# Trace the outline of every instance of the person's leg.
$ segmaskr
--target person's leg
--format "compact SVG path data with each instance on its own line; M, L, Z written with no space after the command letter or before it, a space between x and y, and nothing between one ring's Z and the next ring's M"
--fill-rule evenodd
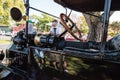
M67 62L65 60L62 62L63 70L67 72L68 72L67 67Z
M56 66L56 55L54 53L50 53L50 66L56 68L54 69L58 68Z
M63 70L66 70L67 66L67 62L65 60L65 56L63 55L58 55L57 53L56 58L57 56L56 61L56 65L57 69L65 71Z
M66 71L67 69L67 63L65 59L65 57L66 56L62 55L62 65L61 63L63 71Z

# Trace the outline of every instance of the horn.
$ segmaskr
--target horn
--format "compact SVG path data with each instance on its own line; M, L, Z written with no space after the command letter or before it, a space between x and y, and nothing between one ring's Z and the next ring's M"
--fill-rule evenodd
M18 8L14 7L10 10L10 14L12 18L12 19L18 22L19 21L21 21L22 17L22 13L21 12Z

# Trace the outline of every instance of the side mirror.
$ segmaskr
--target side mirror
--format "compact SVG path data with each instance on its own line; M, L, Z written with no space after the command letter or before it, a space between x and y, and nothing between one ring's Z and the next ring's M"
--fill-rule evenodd
M22 20L22 14L20 10L18 8L14 7L10 10L10 14L13 20L17 21L17 22Z

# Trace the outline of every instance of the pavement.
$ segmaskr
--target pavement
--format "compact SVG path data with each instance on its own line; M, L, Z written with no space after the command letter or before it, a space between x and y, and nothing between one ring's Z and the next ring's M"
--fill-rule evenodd
M11 36L8 36L0 35L0 40L11 40ZM3 49L5 52L5 50L8 46L10 44L6 44L0 43L0 49Z
M8 36L0 35L0 39L3 40L11 40L11 36Z
M3 49L4 53L9 44L0 44L0 49Z

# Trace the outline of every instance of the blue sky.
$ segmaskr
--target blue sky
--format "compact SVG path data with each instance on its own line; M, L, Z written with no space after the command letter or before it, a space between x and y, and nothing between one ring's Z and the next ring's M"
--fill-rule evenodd
M54 2L54 0L30 0L30 6L33 7L34 7L41 10L49 13L59 17L60 12L61 13L65 13L65 9L61 6ZM110 21L111 22L116 21L120 21L120 12L118 11L116 12L111 16ZM40 17L40 12L35 11L30 9L30 15L35 14L39 15ZM81 13L75 12L73 11L74 14L81 15ZM69 10L68 9L68 11L69 11Z
M58 4L53 1L55 0L36 0L32 1L34 0L30 0L30 6L33 7L34 7L43 11L47 12L51 14L55 14L53 15L58 16L61 14L59 13L65 13L65 8L64 8L60 5L58 5ZM33 14L41 15L40 14L40 13L36 11L32 10L30 10L30 15ZM72 13L76 13L78 15L82 14L80 13L72 11L74 12ZM68 14L69 12L71 10L68 10Z
M30 6L34 7L43 11L47 12L51 14L53 14L57 16L59 16L60 13L65 12L65 9L61 6L57 4L54 2L52 1L54 0L30 0ZM31 10L31 14L36 14L36 12L38 16L40 13L32 10Z

